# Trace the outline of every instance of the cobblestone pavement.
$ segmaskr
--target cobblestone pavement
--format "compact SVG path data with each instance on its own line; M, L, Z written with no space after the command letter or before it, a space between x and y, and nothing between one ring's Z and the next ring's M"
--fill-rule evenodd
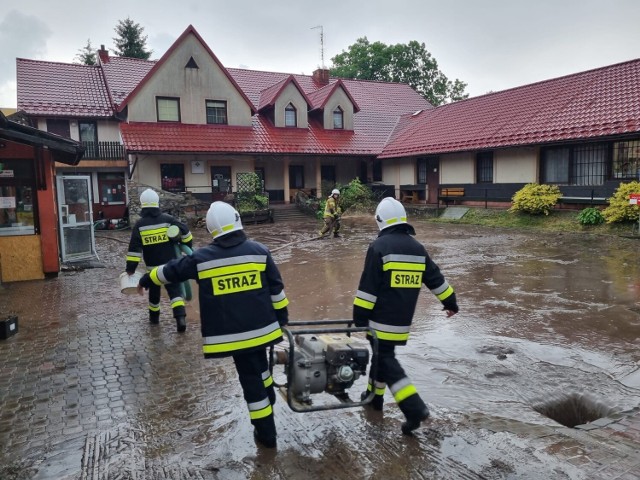
M516 422L435 408L433 424L414 438L396 438L401 415L390 407L384 424L367 410L318 413L310 423L298 414L292 415L281 401L275 405L280 441L277 453L260 449L252 441L243 401L231 361L207 362L201 358L201 341L194 301L188 308L188 331L179 335L168 312L168 300L163 296L161 325L149 325L146 316L146 298L120 294L117 282L128 232L98 239L100 260L106 267L65 271L55 279L0 285L0 312L18 314L19 333L0 342L0 479L78 479L156 478L161 479L324 478L549 478L632 480L640 478L640 410L636 408L572 429L553 423ZM381 430L371 434L370 425L377 425Z

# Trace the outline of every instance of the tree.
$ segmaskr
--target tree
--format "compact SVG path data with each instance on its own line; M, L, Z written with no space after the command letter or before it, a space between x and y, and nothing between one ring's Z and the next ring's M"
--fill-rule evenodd
M415 41L411 41L407 44L387 45L381 42L370 43L367 37L362 37L344 51L331 59L333 63L331 75L344 78L406 83L427 99L431 104L436 106L448 102L468 98L468 94L463 93L467 84L457 79L452 82L439 70L437 62L426 49L425 44Z
M148 60L153 51L146 50L147 35L143 36L144 28L127 17L127 20L120 20L114 30L118 36L113 38L116 47L114 53L119 56Z
M74 59L80 63L86 65L96 65L97 61L96 54L96 50L92 48L90 39L88 39L86 45L83 49L79 49L77 54Z

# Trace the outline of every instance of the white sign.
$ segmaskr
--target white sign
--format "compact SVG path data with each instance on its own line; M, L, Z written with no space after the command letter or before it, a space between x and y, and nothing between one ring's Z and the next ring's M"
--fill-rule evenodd
M14 171L12 170L3 170L1 171L0 172L0 178L13 178L14 176Z
M195 160L191 161L191 168L192 174L204 174L205 172L204 168L205 166L203 161L198 160Z
M16 201L15 197L0 197L0 208L5 208L9 209L16 208Z

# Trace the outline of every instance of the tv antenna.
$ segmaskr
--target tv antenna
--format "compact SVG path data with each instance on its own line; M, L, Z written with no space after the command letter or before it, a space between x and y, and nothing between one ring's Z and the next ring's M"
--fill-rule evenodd
M313 27L310 29L320 29L320 42L321 62L321 68L323 69L325 68L324 59L324 43L323 26L321 25L319 26Z

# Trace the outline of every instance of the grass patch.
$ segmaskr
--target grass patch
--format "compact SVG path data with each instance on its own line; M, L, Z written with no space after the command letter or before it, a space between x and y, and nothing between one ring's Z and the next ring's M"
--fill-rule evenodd
M637 235L638 228L637 223L624 223L593 225L581 225L578 219L579 212L573 211L553 211L548 215L532 215L524 213L512 213L506 210L477 208L471 208L460 220L445 219L438 217L422 217L429 221L437 223L446 223L479 225L491 227L508 228L542 231L559 232L587 233L609 235Z

